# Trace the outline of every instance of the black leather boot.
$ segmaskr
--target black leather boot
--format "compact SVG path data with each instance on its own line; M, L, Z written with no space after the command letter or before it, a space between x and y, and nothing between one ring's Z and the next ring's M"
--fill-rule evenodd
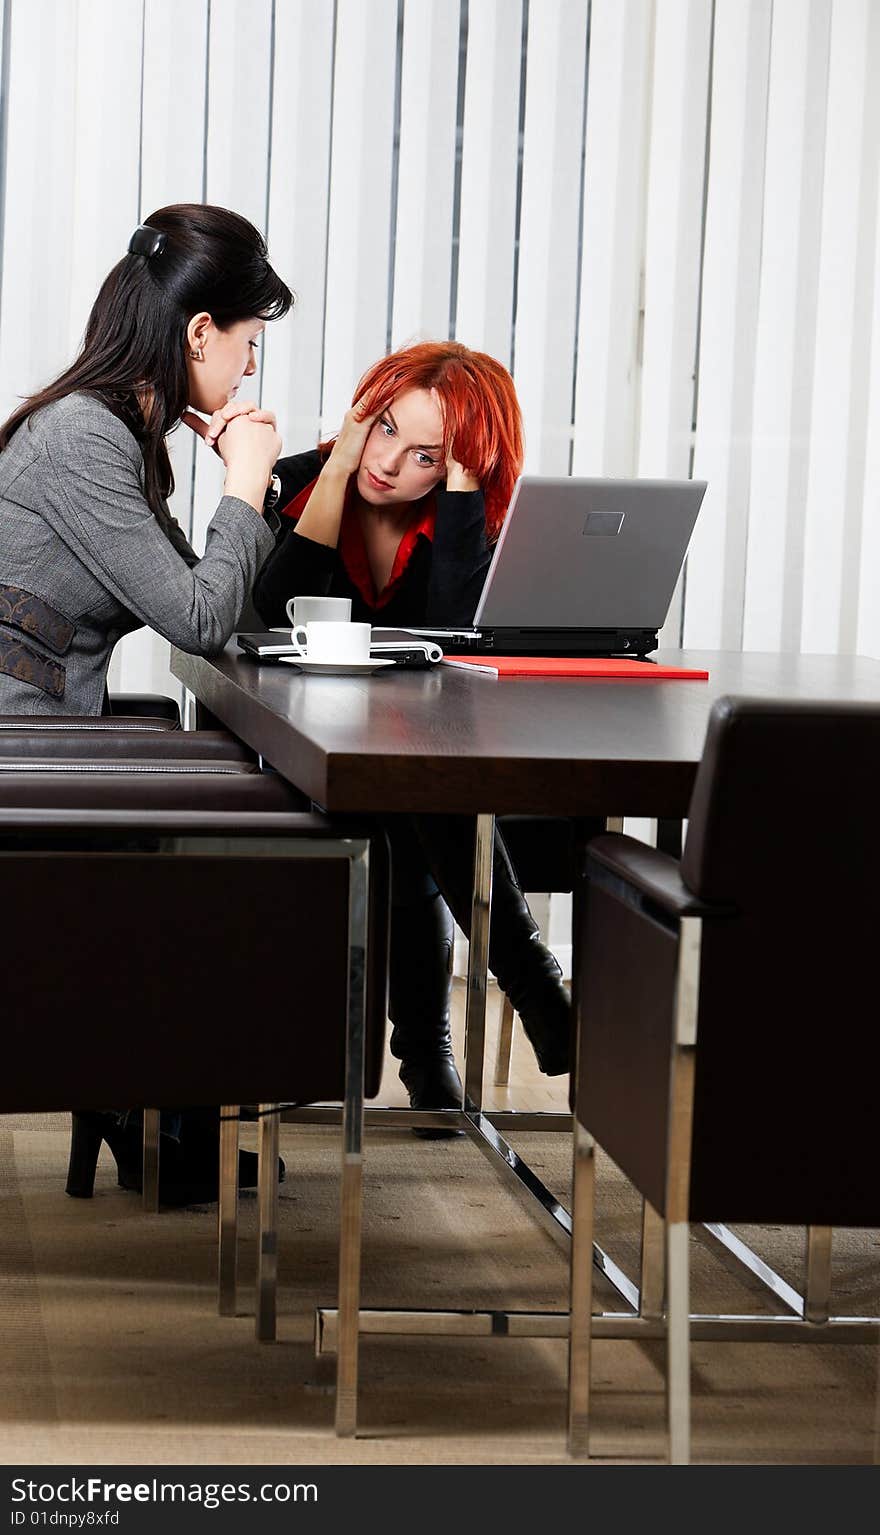
M180 1139L160 1134L159 1183L160 1204L172 1206L208 1203L217 1199L219 1191L219 1110L199 1108L183 1112ZM93 1196L96 1167L102 1141L106 1141L116 1161L119 1187L138 1192L142 1191L142 1121L139 1113L131 1115L123 1125L115 1112L73 1111L72 1132L66 1192L73 1197L88 1198ZM256 1187L259 1160L254 1153L240 1149L238 1165L238 1189ZM279 1182L285 1178L284 1162L279 1158Z
M502 837L496 829L493 859L493 891L488 962L490 969L520 1017L543 1073L550 1076L566 1074L570 1069L571 1035L571 1003L558 962L543 942L516 877ZM475 830L472 818L420 816L415 821L433 874L460 927L468 934L470 929Z
M462 1084L454 1060L450 1029L451 964L454 930L451 914L440 894L392 908L389 974L389 1014L393 1027L390 1042L391 1053L401 1061L399 1075L408 1092L413 1109L460 1108L463 1096ZM453 1129L425 1129L413 1132L425 1139L441 1138L463 1133Z

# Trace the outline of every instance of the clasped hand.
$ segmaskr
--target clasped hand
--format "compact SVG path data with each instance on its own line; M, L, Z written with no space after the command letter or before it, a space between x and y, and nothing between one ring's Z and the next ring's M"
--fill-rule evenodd
M228 468L241 452L249 458L256 458L265 466L267 479L281 453L282 442L277 430L275 414L251 401L229 401L206 422L192 411L185 411L182 417L183 422L217 453Z

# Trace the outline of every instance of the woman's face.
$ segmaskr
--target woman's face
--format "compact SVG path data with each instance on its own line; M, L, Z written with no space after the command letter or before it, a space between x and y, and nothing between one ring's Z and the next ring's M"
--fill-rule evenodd
M367 438L357 476L357 489L363 500L374 506L399 505L419 499L444 478L446 471L443 443L443 419L436 390L410 389L396 396L390 407L377 417Z
M252 376L256 370L256 349L265 324L261 319L247 319L235 322L222 331L207 314L192 319L188 328L188 351L201 351L201 359L187 355L190 406L205 414L210 414L226 405L235 395L243 379Z

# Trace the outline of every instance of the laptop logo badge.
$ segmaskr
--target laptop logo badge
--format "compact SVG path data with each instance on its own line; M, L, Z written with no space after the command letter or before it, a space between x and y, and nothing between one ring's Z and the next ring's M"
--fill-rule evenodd
M622 512L594 511L587 514L583 531L583 536L601 536L606 537L619 535L626 514Z

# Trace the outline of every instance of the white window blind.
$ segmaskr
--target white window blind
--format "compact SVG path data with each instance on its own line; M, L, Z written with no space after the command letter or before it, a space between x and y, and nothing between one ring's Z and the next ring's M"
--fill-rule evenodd
M0 408L5 414L70 361L101 279L123 253L133 224L163 203L207 199L235 208L267 231L272 261L299 296L294 314L268 330L256 386L277 412L287 452L301 451L338 427L360 373L393 342L452 334L512 364L525 416L528 468L541 473L706 477L710 486L663 639L746 648L880 651L880 284L878 276L880 5L867 0L533 0L157 0L3 0L0 140ZM181 430L172 438L176 515L199 548L222 485L222 466ZM126 638L112 667L114 687L171 689L165 643L145 634Z

